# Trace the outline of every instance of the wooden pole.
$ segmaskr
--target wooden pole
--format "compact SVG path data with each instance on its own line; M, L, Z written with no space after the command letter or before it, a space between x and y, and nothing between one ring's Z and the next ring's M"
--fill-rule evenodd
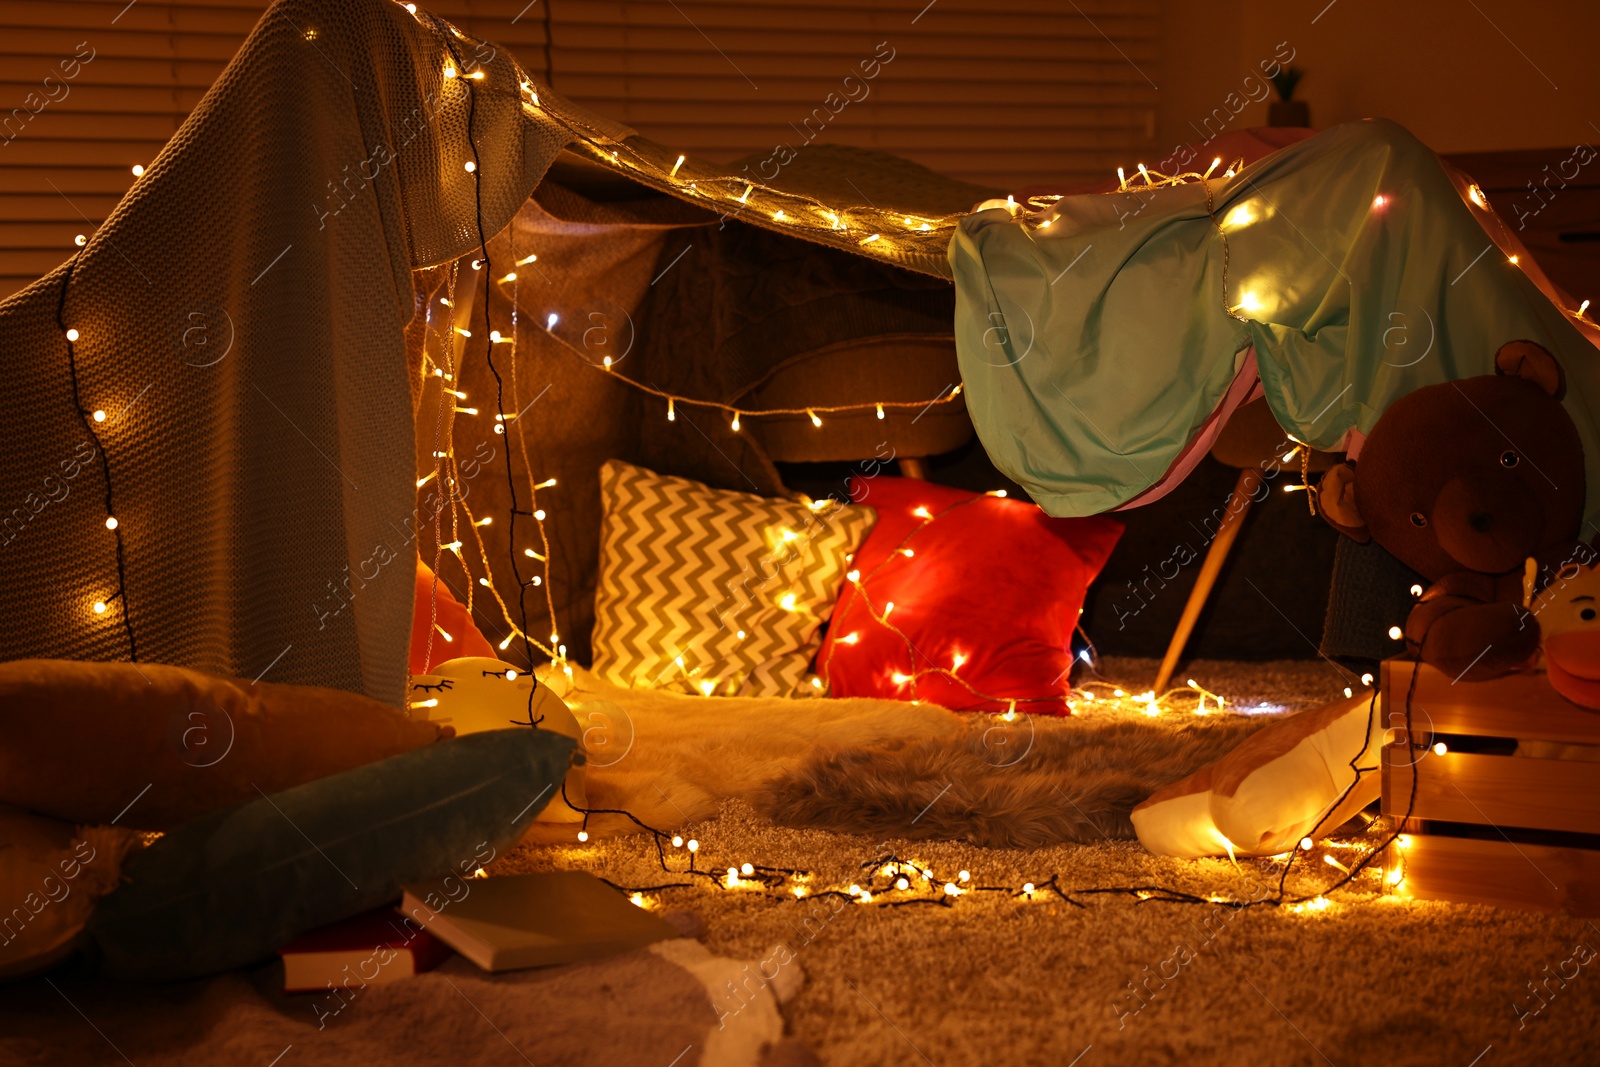
M1253 466L1242 469L1230 497L1224 519L1211 543L1158 672L1153 691L1159 696L1167 687L1212 588L1251 507L1254 494L1264 479L1260 470Z

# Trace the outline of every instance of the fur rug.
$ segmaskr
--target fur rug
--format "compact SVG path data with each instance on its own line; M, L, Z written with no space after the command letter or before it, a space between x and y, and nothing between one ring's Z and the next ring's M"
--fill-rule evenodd
M959 715L935 706L880 700L709 698L612 687L579 669L566 696L585 731L588 807L625 810L659 829L680 829L714 816L724 800L739 799L782 826L964 841L987 846L1029 846L1133 837L1128 812L1146 796L1224 754L1271 717L1228 714L1197 717L1179 711L1148 719L1140 706L1106 699L1092 713L1063 719L1022 715L1010 724L992 716ZM635 828L623 817L592 818L590 832L626 832ZM543 825L529 836L534 843L570 840L571 828Z
M1171 725L1150 720L1021 719L1008 725L989 718L970 723L959 737L935 741L901 740L866 748L830 747L767 783L756 795L752 806L780 825L899 837L965 841L985 847L1028 847L1134 837L1128 813L1151 793L1227 753L1262 724L1262 720L1232 715L1192 719Z

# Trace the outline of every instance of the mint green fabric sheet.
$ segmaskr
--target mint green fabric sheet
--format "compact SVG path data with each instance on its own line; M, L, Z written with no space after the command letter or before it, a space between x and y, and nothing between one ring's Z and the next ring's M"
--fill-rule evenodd
M1566 407L1580 429L1587 458L1587 537L1600 533L1599 362L1595 332L1539 289L1506 224L1468 199L1468 182L1396 123L1367 119L1337 127L1268 155L1231 177L1143 191L1069 196L1056 203L1046 228L994 208L964 218L948 250L957 288L956 336L969 411L991 459L1053 516L1089 515L1119 507L1158 482L1216 408L1252 344L1267 402L1283 428L1320 449L1340 450L1351 430L1368 433L1390 402L1423 385L1494 372L1494 353L1506 340L1534 339L1555 354L1567 373Z

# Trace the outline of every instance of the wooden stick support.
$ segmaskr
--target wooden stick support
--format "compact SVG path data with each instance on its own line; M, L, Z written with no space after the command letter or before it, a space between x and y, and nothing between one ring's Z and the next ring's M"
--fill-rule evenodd
M1257 467L1245 467L1241 471L1229 500L1225 517L1212 541L1161 664L1153 688L1157 696L1165 691L1224 563L1251 507L1254 496L1264 477Z

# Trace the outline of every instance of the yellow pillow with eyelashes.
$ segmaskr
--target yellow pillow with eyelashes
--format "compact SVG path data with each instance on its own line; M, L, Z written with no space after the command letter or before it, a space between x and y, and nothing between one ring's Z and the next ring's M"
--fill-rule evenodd
M575 716L551 689L507 662L483 657L461 657L437 665L433 673L412 676L409 704L412 718L453 729L457 736L532 724L534 728L555 732L576 740L582 751L583 733ZM558 795L553 796L534 821L541 822L578 822L584 817ZM579 762L568 771L564 793L577 807L587 807L584 779L585 769Z

